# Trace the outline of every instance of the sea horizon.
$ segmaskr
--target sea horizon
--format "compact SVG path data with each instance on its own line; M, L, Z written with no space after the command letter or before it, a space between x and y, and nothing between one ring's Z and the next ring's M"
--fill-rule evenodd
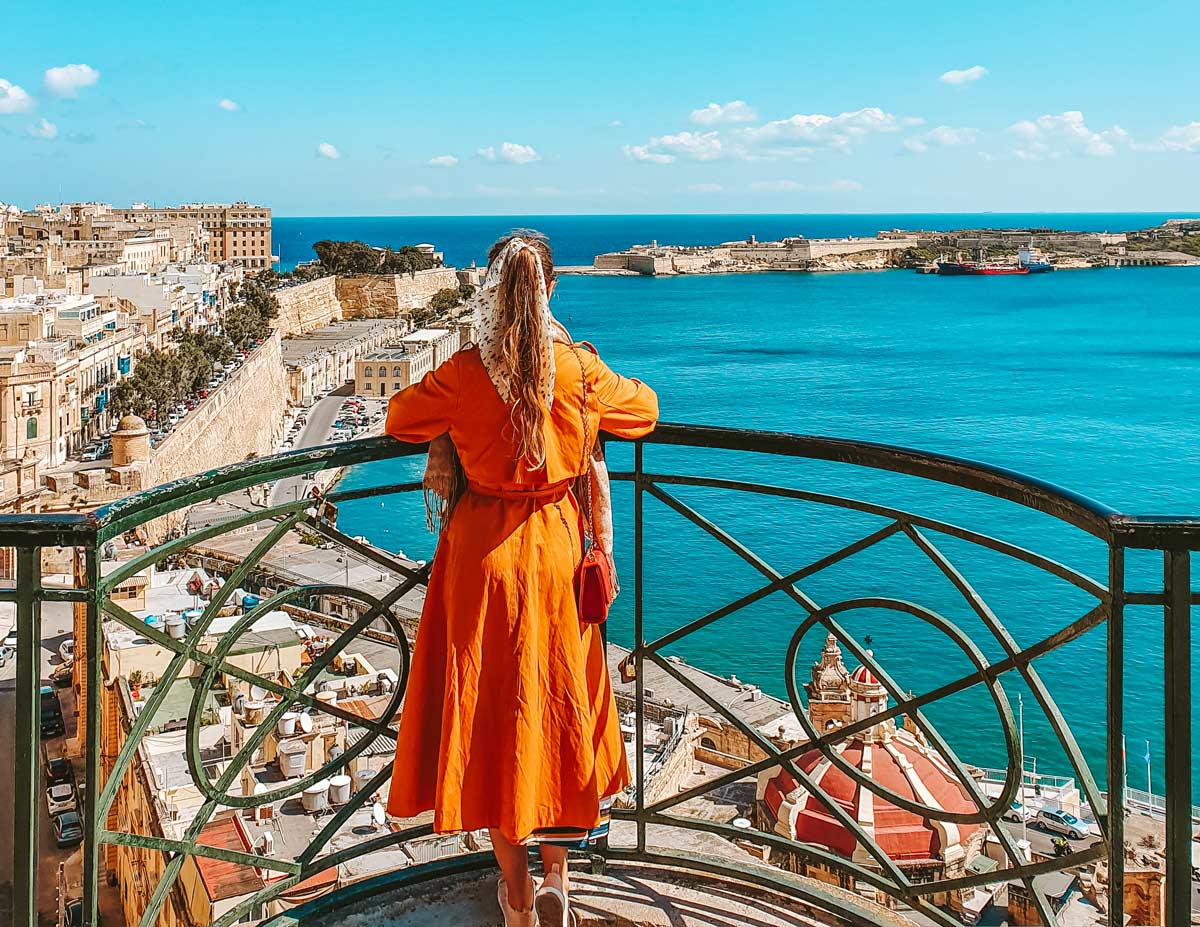
M1187 212L902 212L776 213L515 214L418 216L395 215L273 216L273 242L282 270L316 257L311 244L324 238L361 240L374 246L395 248L428 241L444 254L446 263L458 267L484 263L489 245L512 228L533 228L547 235L554 250L556 263L564 265L590 265L596 255L655 240L665 244L708 245L755 236L764 241L797 235L810 238L873 237L878 231L899 228L996 228L1051 227L1090 232L1121 232L1160 225L1168 219L1189 217Z

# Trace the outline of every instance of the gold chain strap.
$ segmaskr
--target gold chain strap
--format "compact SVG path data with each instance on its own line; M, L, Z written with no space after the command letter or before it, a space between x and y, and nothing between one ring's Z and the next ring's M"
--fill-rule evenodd
M581 542L580 564L582 564L584 552L584 540L591 541L594 528L593 494L587 466L587 459L591 451L590 422L588 411L588 399L589 391L586 376L586 371L576 345L570 341L569 346L580 366L582 393L581 415L583 434L583 440L581 452L580 473L576 481L577 495L583 494L586 498L587 518L580 521L584 524ZM568 534L570 529L557 501L555 504L556 510ZM582 493L577 492L581 482L585 485Z

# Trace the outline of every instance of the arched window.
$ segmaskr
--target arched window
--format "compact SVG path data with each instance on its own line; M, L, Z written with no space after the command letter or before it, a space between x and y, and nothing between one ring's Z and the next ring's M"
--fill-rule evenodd
M27 435L27 439L35 439L37 436L37 430L38 430L36 417L30 417L27 421L26 427Z
M364 374L367 378L373 376L373 368L368 366L364 368Z
M379 367L378 375L381 377L387 377L387 369L384 365Z
M402 375L401 367L396 365L393 369L393 376L398 377Z
M706 749L715 751L717 749L714 741L709 737L703 737L701 740L701 746Z

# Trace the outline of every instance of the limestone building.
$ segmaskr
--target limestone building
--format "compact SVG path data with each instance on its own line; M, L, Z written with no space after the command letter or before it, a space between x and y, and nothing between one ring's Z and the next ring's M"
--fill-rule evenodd
M215 204L187 204L174 207L153 208L144 204L136 204L126 209L115 209L113 214L129 222L149 224L172 223L182 220L198 221L208 234L208 260L218 262L229 260L236 261L252 273L268 269L273 265L271 208L238 202L231 205Z

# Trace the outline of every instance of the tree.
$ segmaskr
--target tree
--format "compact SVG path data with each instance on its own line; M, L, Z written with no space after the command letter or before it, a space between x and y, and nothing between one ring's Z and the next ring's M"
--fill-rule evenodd
M411 246L404 246L398 250L374 247L360 241L343 241L321 240L312 245L325 272L333 274L411 274L440 265L440 261L430 254Z

